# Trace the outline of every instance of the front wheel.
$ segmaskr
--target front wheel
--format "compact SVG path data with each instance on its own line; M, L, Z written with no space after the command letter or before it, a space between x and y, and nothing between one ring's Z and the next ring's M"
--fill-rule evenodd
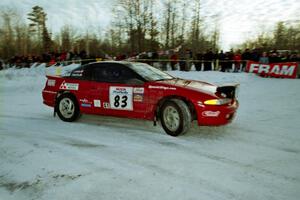
M183 134L188 131L191 125L192 117L191 118L191 113L186 103L183 101L179 99L173 99L166 101L161 108L160 117L161 122L162 126L166 133L172 136L177 136Z
M69 94L62 94L62 95L58 97L56 105L56 111L60 119L67 122L72 122L76 120L79 116L80 112L79 111L79 107L76 99L73 95Z

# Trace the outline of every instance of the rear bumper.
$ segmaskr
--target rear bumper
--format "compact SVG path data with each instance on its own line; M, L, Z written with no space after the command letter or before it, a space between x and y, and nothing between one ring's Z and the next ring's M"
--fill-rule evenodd
M197 115L198 125L201 126L218 126L225 125L231 122L235 117L237 109L239 105L238 101L236 99L231 105L217 106L205 106L203 107L197 106L196 111L197 111Z
M43 103L46 105L51 106L49 107L54 107L55 103L55 100L57 93L52 91L44 90L43 89L42 95L43 99Z

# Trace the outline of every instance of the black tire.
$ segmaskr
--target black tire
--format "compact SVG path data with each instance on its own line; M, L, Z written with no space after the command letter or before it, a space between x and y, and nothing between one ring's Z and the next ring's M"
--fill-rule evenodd
M183 101L179 99L170 99L164 103L160 110L160 116L161 124L163 128L168 135L175 136L175 137L183 134L187 132L189 129L191 125L192 118L191 113L186 103ZM168 113L172 113L174 114L170 116Z
M78 118L80 114L79 106L76 99L72 94L67 93L59 96L56 101L55 109L60 119L66 122L72 122L78 119ZM67 103L70 104L65 106L65 105L63 104ZM69 108L69 110L67 106L71 106Z

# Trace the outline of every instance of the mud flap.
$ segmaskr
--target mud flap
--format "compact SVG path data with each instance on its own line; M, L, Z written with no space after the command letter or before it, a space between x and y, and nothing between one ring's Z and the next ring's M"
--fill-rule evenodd
M157 117L155 115L153 122L153 126L157 126Z
M56 116L57 111L56 108L56 104L57 96L54 103L53 114L54 119Z
M55 119L56 115L56 106L54 106L53 112L53 116Z

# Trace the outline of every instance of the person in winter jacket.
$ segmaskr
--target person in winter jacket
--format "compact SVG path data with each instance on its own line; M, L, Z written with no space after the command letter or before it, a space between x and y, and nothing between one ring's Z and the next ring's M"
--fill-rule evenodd
M263 52L260 58L259 59L259 63L264 64L269 64L269 58L267 52Z
M201 71L202 64L203 56L199 51L196 55L195 60L196 60L195 65L195 67L197 71Z
M193 58L193 54L191 50L189 49L188 48L185 52L185 60L186 62L185 71L190 71L191 69L191 64L192 66L191 59Z
M214 59L214 55L211 49L210 50L206 50L208 51L204 54L203 58L204 62L204 71L208 71L212 70L212 64Z
M241 62L242 57L240 52L242 51L238 50L234 55L233 57L234 63L234 72L238 72L240 70Z
M173 52L173 53L170 58L171 62L170 62L172 70L176 70L175 66L178 62L178 56L176 52Z
M179 61L180 59L179 63L180 71L185 71L186 67L185 56L185 51L181 49L179 53Z
M224 62L225 58L225 54L224 53L222 49L218 55L219 63L219 68L221 68L221 71L224 72L225 70L224 69L224 65L226 65Z
M242 71L244 71L246 67L247 61L251 60L251 54L249 49L246 49L242 54Z

